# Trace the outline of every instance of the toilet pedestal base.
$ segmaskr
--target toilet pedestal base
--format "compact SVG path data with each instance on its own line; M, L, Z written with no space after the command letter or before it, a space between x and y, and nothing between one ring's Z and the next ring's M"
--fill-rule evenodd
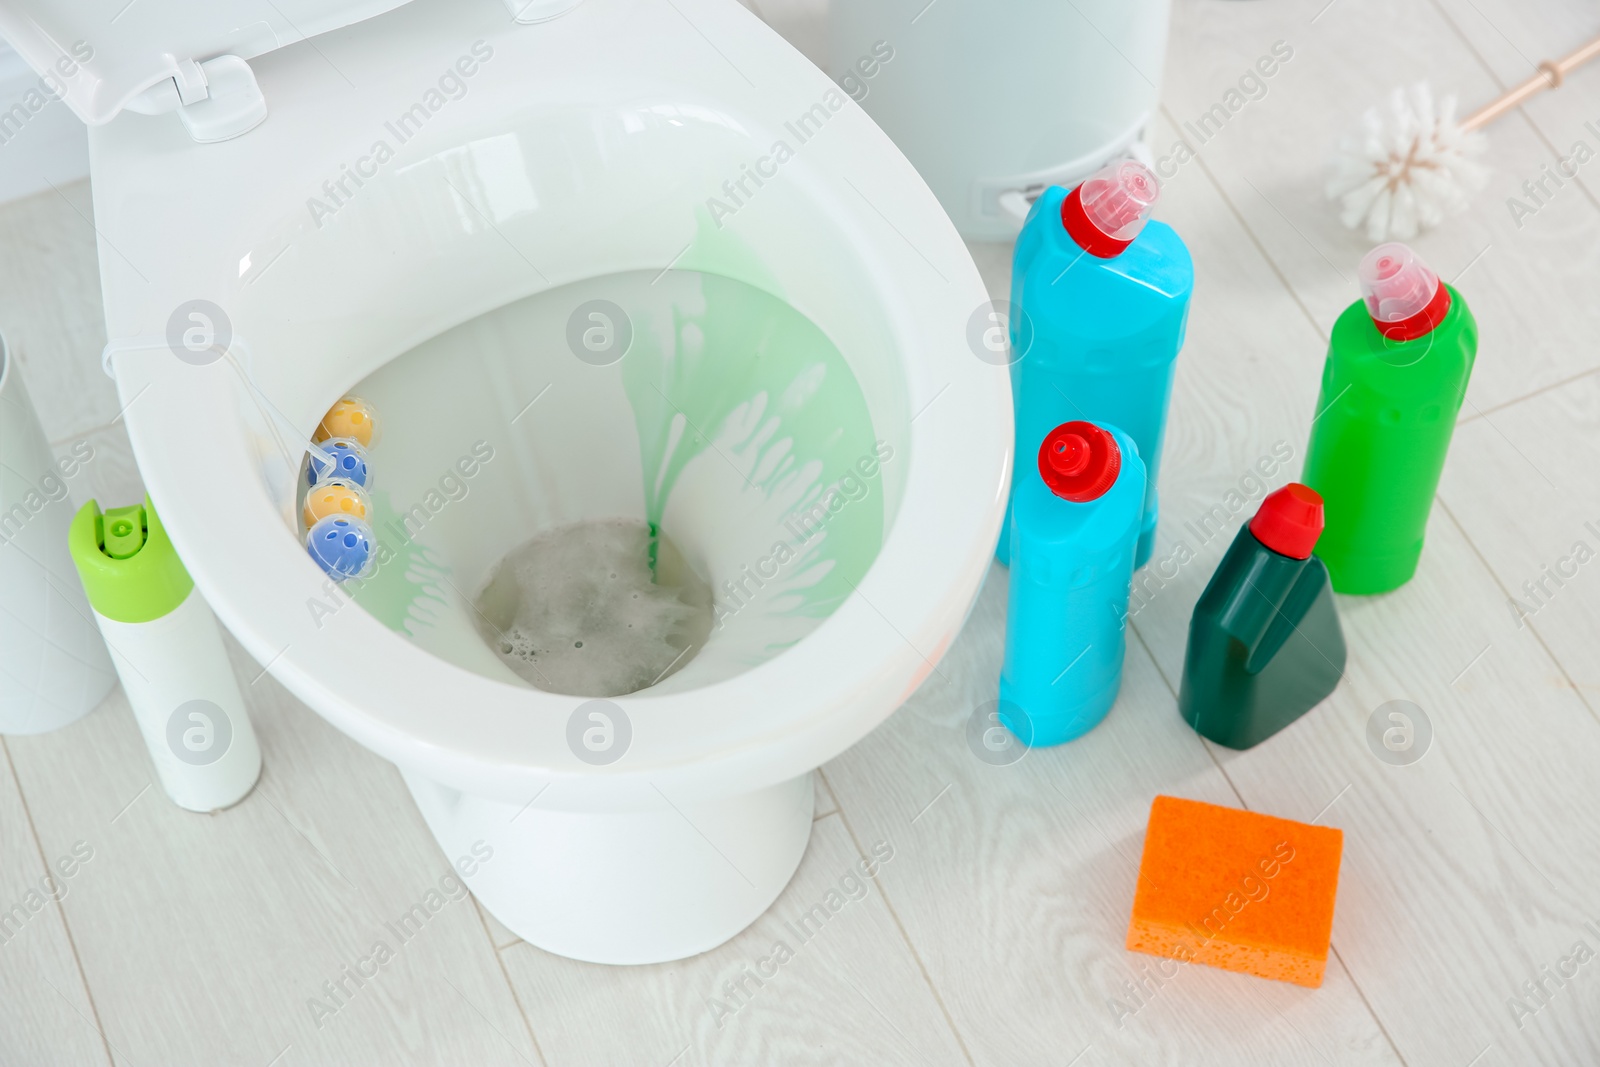
M810 774L761 790L697 805L663 805L659 810L582 813L511 804L459 792L402 769L404 779L433 834L451 861L463 856L480 857L478 868L466 881L479 901L507 928L532 945L568 958L607 964L663 963L708 951L740 933L773 903L795 872L810 837L813 811L813 778ZM487 844L493 855L482 860Z

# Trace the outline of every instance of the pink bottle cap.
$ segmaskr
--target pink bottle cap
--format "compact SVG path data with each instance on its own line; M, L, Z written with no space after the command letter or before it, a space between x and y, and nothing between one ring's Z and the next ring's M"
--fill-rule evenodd
M1448 288L1440 283L1438 276L1404 243L1392 242L1377 246L1364 257L1358 269L1358 277L1369 314L1382 336L1392 340L1410 340L1426 335L1442 322L1451 302Z
M1124 159L1097 172L1073 190L1063 202L1061 211L1063 224L1072 238L1086 251L1101 258L1113 258L1126 249L1143 229L1159 196L1159 188L1155 175L1140 162Z

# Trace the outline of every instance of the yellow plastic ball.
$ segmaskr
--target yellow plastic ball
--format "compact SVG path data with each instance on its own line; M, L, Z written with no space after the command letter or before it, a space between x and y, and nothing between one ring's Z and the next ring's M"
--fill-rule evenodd
M329 439L342 437L354 439L364 447L370 446L377 435L377 414L371 405L357 396L346 396L334 404L324 416L317 428L314 438L318 443Z
M367 497L358 487L338 481L331 481L311 488L308 492L303 505L303 518L308 527L315 524L320 519L330 515L340 515L353 518L368 519L370 510Z

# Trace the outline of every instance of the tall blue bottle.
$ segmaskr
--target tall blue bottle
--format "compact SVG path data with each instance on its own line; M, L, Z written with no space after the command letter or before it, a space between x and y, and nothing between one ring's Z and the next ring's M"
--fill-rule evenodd
M1032 456L1050 429L1068 420L1086 420L1118 426L1135 440L1148 477L1135 566L1143 566L1153 551L1158 512L1157 483L1164 431L1176 359L1183 342L1193 283L1193 266L1187 247L1169 226L1147 220L1159 193L1154 174L1137 162L1124 161L1104 169L1070 192L1060 186L1047 189L1034 204L1015 247L1011 297L1012 376L1017 457ZM996 555L1001 564L1009 564L1008 521L1003 527Z
M1053 429L1037 449L1037 465L1020 466L1014 481L1013 510L1007 522L1012 547L1004 661L1000 682L1000 722L1029 747L1055 745L1077 738L1101 722L1114 704L1120 684L1125 648L1125 624L1146 488L1145 468L1133 439L1116 428L1076 420Z

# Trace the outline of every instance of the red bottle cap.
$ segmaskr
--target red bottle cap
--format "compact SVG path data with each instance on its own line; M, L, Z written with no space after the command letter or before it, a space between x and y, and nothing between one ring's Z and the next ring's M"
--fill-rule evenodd
M1117 479L1121 464L1120 450L1111 434L1095 424L1085 421L1073 421L1058 426L1047 435L1039 451L1038 464L1043 482L1057 497L1081 504L1097 499L1110 489Z
M1069 235L1084 250L1100 258L1114 258L1122 253L1143 229L1159 195L1159 186L1154 174L1137 161L1124 160L1109 165L1074 188L1063 201L1061 208L1062 223Z
M1324 502L1316 491L1301 483L1290 483L1267 496L1249 526L1250 532L1263 546L1281 555L1296 559L1308 559L1324 527Z

